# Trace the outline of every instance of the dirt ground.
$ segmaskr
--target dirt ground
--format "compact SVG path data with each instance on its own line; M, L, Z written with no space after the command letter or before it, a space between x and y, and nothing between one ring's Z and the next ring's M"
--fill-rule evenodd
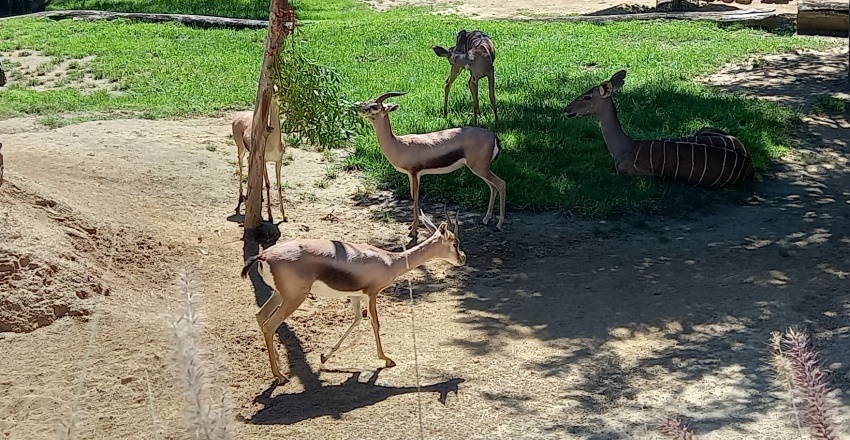
M171 121L111 120L49 129L28 118L0 122L7 181L0 188L0 327L0 439L53 439L58 420L68 420L69 406L76 404L82 439L183 439L182 403L167 356L171 345L162 316L175 307L174 277L178 267L194 267L200 275L206 319L205 342L223 368L238 413L240 438L417 438L420 411L426 439L519 438L597 439L660 438L652 424L667 410L685 415L702 439L800 439L785 395L773 385L766 358L769 333L796 324L812 332L836 387L850 390L850 288L850 235L846 226L850 213L850 122L844 117L812 116L798 131L798 150L775 165L746 205L717 204L705 212L672 217L636 217L604 222L509 211L504 233L480 225L481 212L464 212L461 234L469 262L459 270L435 261L411 273L379 300L384 348L399 365L381 370L367 320L323 369L318 357L337 340L351 319L346 301L309 300L281 330L281 362L292 369L293 381L275 389L254 317L256 304L250 282L238 277L242 262L241 230L233 217L238 185L228 117ZM343 173L323 185L331 159L318 153L292 148L292 163L284 167L289 222L281 225L283 237L320 237L362 241L397 250L404 244L411 203L369 188L356 173ZM725 70L704 80L808 109L816 93L839 95L834 81L846 67L847 50L837 52L788 54ZM420 390L418 394L407 280L412 281ZM436 213L441 201L425 200L424 210ZM835 402L850 408L847 394L835 394ZM332 211L339 221L322 220Z
M376 10L384 10L404 5L433 6L435 13L447 13L480 18L533 18L583 14L616 14L638 12L645 12L663 3L653 0L622 1L614 0L524 0L518 1L482 0L443 1L423 0L370 0L366 1ZM712 1L699 1L699 10L764 9L775 9L779 15L796 14L798 3L794 0L754 0L748 5L718 0Z

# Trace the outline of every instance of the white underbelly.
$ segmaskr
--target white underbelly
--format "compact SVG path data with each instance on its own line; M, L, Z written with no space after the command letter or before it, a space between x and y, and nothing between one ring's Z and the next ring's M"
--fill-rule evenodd
M426 169L422 170L419 174L425 175L426 174L446 174L454 171L462 167L467 163L466 158L462 158L453 164L449 166L441 168Z
M319 297L328 298L344 298L358 296L365 296L362 290L360 291L351 291L347 292L339 291L333 289L322 281L315 281L311 288L311 293Z

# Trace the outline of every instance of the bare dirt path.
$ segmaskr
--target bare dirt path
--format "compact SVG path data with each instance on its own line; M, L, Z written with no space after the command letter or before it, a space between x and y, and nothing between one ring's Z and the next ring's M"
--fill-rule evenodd
M199 270L207 319L206 342L224 366L240 419L240 438L414 438L418 432L417 398L421 398L425 438L568 438L583 439L658 438L652 424L666 409L683 413L704 439L799 438L785 398L772 384L766 361L769 332L800 324L813 332L837 386L850 390L850 288L850 207L849 123L845 117L810 117L799 133L799 153L781 161L745 206L717 205L708 213L669 217L642 217L603 222L510 212L505 234L479 224L481 213L465 213L462 232L469 265L459 271L434 262L404 278L413 281L422 394L416 393L410 313L403 282L380 300L384 346L399 366L379 371L370 329L365 320L345 349L321 371L318 359L350 322L347 303L312 299L282 330L282 360L293 368L294 381L274 390L253 314L257 308L248 282L237 277L241 264L241 229L230 220L238 188L227 117L176 121L118 120L86 123L49 130L25 118L0 123L7 181L0 190L0 256L14 255L20 280L40 284L61 274L69 290L35 284L12 290L24 307L0 309L20 320L44 319L67 308L75 312L26 333L0 333L0 436L11 439L52 439L56 419L67 416L67 403L78 400L83 439L182 439L181 403L166 356L170 345L161 317L174 305L173 272L184 264ZM293 162L285 167L289 221L281 226L283 236L346 238L400 250L410 216L410 203L367 189L358 175L343 173L320 189L329 164L320 154L292 148ZM806 105L814 94L828 91L847 59L845 53L772 57L751 70L729 69L708 79L720 86L733 83L754 93ZM99 273L109 289L85 284L78 273ZM439 205L426 201L425 210L436 213ZM333 210L339 222L320 220ZM807 67L817 60L821 77Z
M625 1L619 0L518 0L514 1L488 0L438 1L430 0L367 0L375 10L385 10L396 7L411 5L432 7L435 13L460 15L484 19L501 18L521 18L554 17L568 15L602 13L622 13L637 12L656 7L656 0L646 0ZM717 10L740 9L775 9L779 15L796 14L797 10L796 1L783 0L772 2L766 2L762 0L755 0L748 5L719 1L700 1L700 6Z

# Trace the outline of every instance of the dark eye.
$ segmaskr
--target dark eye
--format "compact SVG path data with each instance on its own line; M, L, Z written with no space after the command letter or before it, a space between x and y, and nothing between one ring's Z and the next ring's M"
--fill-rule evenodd
M585 95L583 98L583 100L590 100L592 97L589 95Z

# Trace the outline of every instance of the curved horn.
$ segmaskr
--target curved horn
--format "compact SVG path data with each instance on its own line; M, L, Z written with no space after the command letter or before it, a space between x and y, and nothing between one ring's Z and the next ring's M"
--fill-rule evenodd
M454 227L453 231L456 237L459 237L459 208L456 212L454 222Z
M381 103L386 99L391 97L402 96L408 93L406 92L387 92L375 99L374 102L379 103Z

